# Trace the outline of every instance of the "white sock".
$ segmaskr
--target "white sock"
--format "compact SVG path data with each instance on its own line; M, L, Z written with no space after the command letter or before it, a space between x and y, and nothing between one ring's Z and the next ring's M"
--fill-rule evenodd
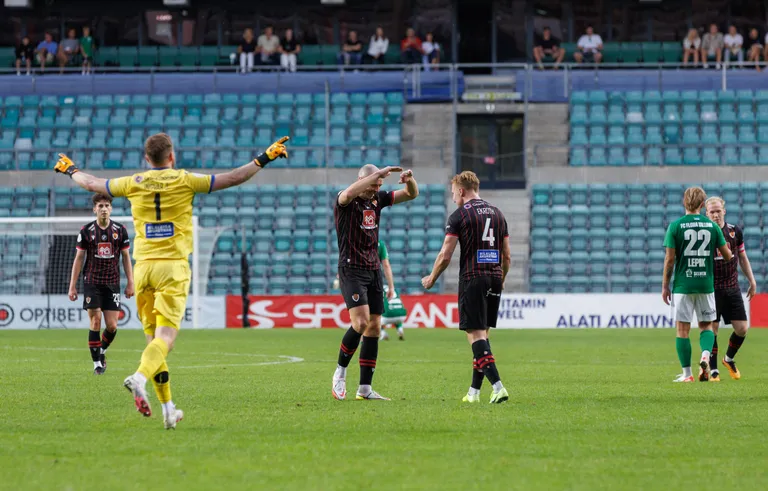
M730 357L727 355L724 357L725 361L730 362L732 362L734 359Z
M703 352L702 350L702 355L701 359L704 360L706 359L707 363L709 361L710 355L710 351L706 350L704 350Z
M693 376L692 375L692 371L691 367L683 367L683 374L685 378Z
M167 415L170 410L175 409L175 404L171 401L170 401L166 403L162 403L162 412L164 417Z
M340 365L338 365L335 372L334 376L338 378L346 378L346 372L347 368Z
M147 379L142 373L138 372L134 373L134 378L140 383L141 387L145 387L146 383L147 383Z
M402 327L398 327L397 330L398 334L403 334L403 329Z
M501 381L499 381L493 384L493 391L494 393L499 392L502 388L503 390L503 385Z
M468 395L473 396L479 395L480 393L480 389L477 389L470 387L468 391Z
M365 396L371 393L372 391L371 385L359 385L359 387L357 393L363 396Z
M94 368L102 367L102 365L101 361L97 361L93 362L94 364Z

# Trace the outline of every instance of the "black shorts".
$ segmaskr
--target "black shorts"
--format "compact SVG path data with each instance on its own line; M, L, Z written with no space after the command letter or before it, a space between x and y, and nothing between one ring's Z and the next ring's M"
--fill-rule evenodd
M461 330L483 330L496 326L502 291L502 278L487 276L482 276L477 278L467 279L462 279L459 284L459 295L458 299L459 313L459 326Z
M102 285L84 284L84 299L83 310L100 309L103 311L120 311L120 285Z
M716 321L719 322L722 316L723 324L729 325L734 321L747 321L747 316L743 299L739 288L729 288L731 289L715 290L716 314Z
M340 289L345 302L348 309L365 305L369 306L370 315L382 315L384 311L383 290L383 284L380 270L366 270L348 267L340 267L339 271Z

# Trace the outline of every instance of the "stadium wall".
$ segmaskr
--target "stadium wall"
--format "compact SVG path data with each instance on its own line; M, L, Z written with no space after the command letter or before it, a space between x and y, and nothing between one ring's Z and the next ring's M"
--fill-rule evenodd
M567 328L673 328L672 309L663 303L658 294L503 294L497 324L497 328L514 329ZM251 328L346 328L350 322L344 302L338 295L285 296L253 296L249 297L248 320ZM88 324L87 314L78 302L70 302L66 295L36 296L0 296L0 329L86 328ZM452 328L458 326L458 308L456 295L428 295L403 296L403 301L408 311L405 328ZM226 296L207 296L201 298L200 328L242 328L242 297L234 295ZM758 294L748 305L748 314L754 327L768 327L768 294ZM122 301L119 328L140 329L134 298ZM191 309L188 305L182 327L191 328Z

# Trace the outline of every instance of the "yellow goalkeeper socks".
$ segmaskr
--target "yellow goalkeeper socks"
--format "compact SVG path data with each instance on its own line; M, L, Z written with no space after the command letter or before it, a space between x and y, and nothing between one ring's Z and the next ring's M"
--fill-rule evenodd
M169 375L167 363L164 361L153 378L153 383L159 402L164 404L170 402L172 399Z
M155 338L151 343L149 343L143 352L141 358L141 362L137 372L143 375L148 380L158 373L161 366L165 365L165 361L169 351L168 346L165 341L159 338Z

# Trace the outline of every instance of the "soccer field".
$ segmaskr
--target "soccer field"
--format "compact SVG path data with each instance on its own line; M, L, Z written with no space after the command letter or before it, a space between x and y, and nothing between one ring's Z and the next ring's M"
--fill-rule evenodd
M184 331L169 359L175 402L186 414L176 431L164 431L154 392L149 388L155 414L146 420L137 413L121 381L136 368L144 338L139 331L121 331L109 353L107 374L93 377L84 331L7 331L0 334L0 489L154 489L507 489L764 489L768 488L766 408L768 383L768 331L752 330L738 358L743 377L736 383L724 372L722 383L671 384L679 371L672 330L549 330L492 332L492 345L502 377L512 397L508 404L490 405L487 380L479 406L460 403L470 381L471 353L463 334L454 330L408 330L406 342L382 341L374 387L392 402L334 401L329 390L342 330L327 330ZM358 370L353 363L348 385L354 394ZM726 345L730 329L720 334L720 346ZM699 334L694 333L695 361Z

